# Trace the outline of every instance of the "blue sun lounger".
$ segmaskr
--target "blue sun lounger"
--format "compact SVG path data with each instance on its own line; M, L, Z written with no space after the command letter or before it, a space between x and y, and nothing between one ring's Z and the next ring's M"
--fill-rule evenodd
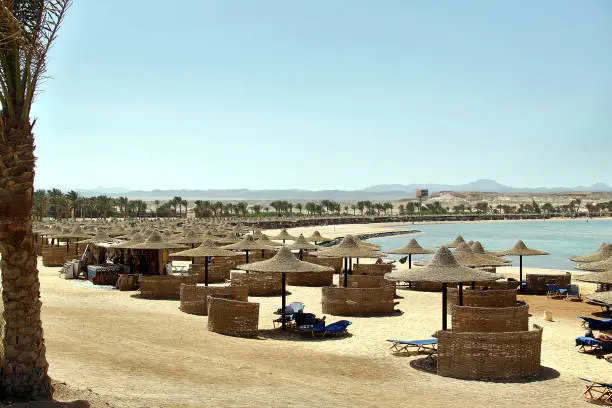
M326 326L324 322L320 322L312 326L300 327L297 328L298 331L306 333L311 333L313 336L318 335L324 336L329 335L335 336L342 335L347 333L347 327L352 324L350 321L344 320L340 320L340 321L332 323Z
M387 339L387 341L392 343L390 349L395 353L409 352L416 348L415 352L419 354L426 354L430 357L438 353L437 352L438 339L434 338L429 339L417 340L405 340Z
M607 343L591 337L580 336L575 339L576 346L580 346L578 351L583 352L591 352L597 354L602 354L612 351L612 343Z
M612 330L612 319L609 318L605 319L599 319L582 316L576 316L583 320L582 325L591 329L592 330Z

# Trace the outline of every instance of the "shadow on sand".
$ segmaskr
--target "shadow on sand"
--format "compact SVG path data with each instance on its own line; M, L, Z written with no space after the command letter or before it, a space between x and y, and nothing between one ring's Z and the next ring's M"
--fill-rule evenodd
M354 336L350 333L338 336L314 336L309 333L296 332L293 328L288 328L284 332L280 327L275 329L260 329L258 335L258 339L263 340L276 340L283 341L306 342L338 341Z
M558 378L561 374L556 370L549 367L542 366L540 372L537 376L529 377L523 377L514 379L482 380L460 379L464 381L473 381L508 384L514 383L519 384L546 381ZM415 359L410 362L410 366L414 369L432 374L437 375L437 363L436 359L429 359L425 357L421 358Z

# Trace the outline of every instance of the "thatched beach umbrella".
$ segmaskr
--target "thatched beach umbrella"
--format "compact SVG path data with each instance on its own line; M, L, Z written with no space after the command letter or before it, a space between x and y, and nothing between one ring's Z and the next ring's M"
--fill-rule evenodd
M289 234L285 228L283 228L279 234L270 238L277 240L282 240L284 244L286 240L293 240L293 241L297 239L297 237L295 237Z
M603 243L595 252L590 254L572 257L568 259L577 262L596 262L604 260L612 256L612 244Z
M460 265L474 268L475 267L502 266L510 261L491 255L483 254L477 254L465 243L459 243L456 248L453 254L455 258Z
M412 238L407 244L400 248L393 249L385 251L384 252L388 254L393 254L408 255L409 269L411 269L412 265L411 256L414 254L431 254L435 252L429 249L425 249L418 243L416 239Z
M285 322L286 292L286 273L327 272L332 271L333 268L310 263L298 260L287 247L282 247L276 255L270 259L249 264L240 265L236 268L247 271L256 272L282 273L282 305L281 309L282 321L282 329L285 330Z
M348 278L349 270L352 270L352 258L377 258L381 255L376 251L359 245L352 235L346 235L341 242L337 245L328 249L317 251L314 255L325 257L341 257L345 258L344 279L344 287L348 287Z
M77 247L78 248L79 239L87 239L91 237L91 235L82 230L78 223L72 230L66 231L61 232L63 233L59 233L54 237L58 239L66 239L66 252L69 253L70 239L75 239Z
M213 240L219 244L231 244L239 242L240 240L236 235L230 232L225 235L221 238L217 238Z
M245 264L249 262L248 255L249 257L249 251L256 250L275 250L275 248L269 245L264 244L254 239L252 235L246 235L242 240L236 243L228 245L221 247L224 249L236 250L245 251L246 255L245 258Z
M306 237L306 240L310 242L314 242L315 244L323 242L328 242L333 240L330 238L325 237L320 234L318 230L316 230L308 237Z
M444 246L441 246L430 261L423 267L401 271L392 272L385 275L386 280L397 281L422 282L434 282L442 284L442 329L447 330L447 284L459 284L459 305L463 305L463 291L462 286L464 282L487 281L494 281L500 278L498 275L460 265L456 260L450 250Z
M103 230L98 230L95 236L89 238L79 242L82 244L91 244L110 243L117 242L118 240L114 238L112 238Z
M609 286L612 285L612 269L601 272L587 274L579 276L576 279L580 281L587 282L595 283L599 284L606 285L609 291Z
M320 248L319 247L315 245L308 242L307 241L303 235L304 234L300 234L293 244L286 246L291 250L299 250L299 260L303 260L303 251L307 250L308 251L312 251L317 250Z
M518 240L514 247L509 250L490 252L495 255L506 256L508 255L513 256L519 256L520 263L519 264L519 274L520 290L523 291L522 268L522 260L523 256L529 256L548 255L549 253L544 251L540 251L535 249L528 248L522 240Z
M597 272L601 272L605 271L612 270L612 256L611 256L603 260L595 262L581 263L575 266L576 269L587 271Z
M159 232L153 231L142 243L134 245L133 249L146 250L157 250L180 249L187 247L182 244L173 243L168 240L164 240Z
M455 240L447 244L443 245L444 246L448 248L456 248L457 244L464 242L465 242L464 237L463 239L462 235L458 235L455 239Z
M609 314L610 310L611 305L612 307L612 291L605 291L603 292L597 292L590 294L586 295L586 298L589 300L606 306L606 310Z
M137 233L131 236L133 237L130 240L118 243L114 245L113 244L113 248L124 249L133 249L135 245L140 244L147 238L141 233Z
M234 255L234 252L216 246L213 241L209 239L201 243L198 247L170 254L169 257L174 258L192 258L205 257L204 266L204 280L205 286L208 286L208 277L209 257L230 257Z

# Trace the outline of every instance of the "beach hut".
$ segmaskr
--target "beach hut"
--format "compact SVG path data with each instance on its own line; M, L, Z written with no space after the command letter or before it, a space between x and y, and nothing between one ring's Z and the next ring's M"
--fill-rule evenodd
M286 317L284 312L286 307L286 273L300 273L327 272L334 271L331 267L322 266L298 260L291 252L288 247L282 247L275 256L268 260L247 264L240 265L236 268L247 271L254 272L282 273L282 304L281 308L282 322L282 329L285 330L286 324Z
M204 257L204 280L205 286L208 286L209 257L230 257L234 255L234 252L216 246L212 240L208 239L200 244L198 247L174 253L169 255L170 258L195 258Z
M356 239L351 235L346 235L341 242L337 245L328 249L322 250L315 252L315 256L328 257L342 257L345 259L344 278L344 287L348 287L348 275L352 267L352 258L377 258L381 256L379 252L365 247L358 244Z
M388 254L393 254L408 255L408 260L409 270L412 266L412 262L411 257L414 254L432 254L435 252L429 249L425 249L418 243L416 239L412 238L407 244L400 248L392 249L384 252Z
M463 283L481 281L496 281L500 276L495 274L463 266L459 264L449 249L444 246L441 246L430 261L422 267L399 272L399 271L389 273L384 277L388 280L395 281L422 282L434 282L442 284L442 329L447 331L447 286L449 283L458 285L459 305L463 305Z
M548 255L548 252L538 250L534 249L528 248L522 240L519 240L514 246L514 247L508 250L491 252L492 254L502 256L519 256L519 274L520 290L523 291L523 287L522 260L523 256L531 256Z
M173 243L163 239L159 232L154 231L141 243L133 245L132 249L147 252L147 260L145 263L152 266L148 269L149 274L165 274L165 264L168 257L168 249L184 249L186 245Z

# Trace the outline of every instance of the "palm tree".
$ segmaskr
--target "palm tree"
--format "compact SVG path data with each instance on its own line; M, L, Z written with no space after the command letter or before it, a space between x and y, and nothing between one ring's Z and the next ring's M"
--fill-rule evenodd
M2 333L2 355L0 380L3 397L11 396L25 398L50 398L52 394L40 315L41 307L35 243L33 239L31 210L33 202L35 157L33 128L36 122L30 119L30 113L39 82L45 73L47 54L57 35L59 27L70 4L70 0L48 0L28 1L0 0L0 102L2 107L0 114L0 160L3 169L0 176L0 246L5 326Z

